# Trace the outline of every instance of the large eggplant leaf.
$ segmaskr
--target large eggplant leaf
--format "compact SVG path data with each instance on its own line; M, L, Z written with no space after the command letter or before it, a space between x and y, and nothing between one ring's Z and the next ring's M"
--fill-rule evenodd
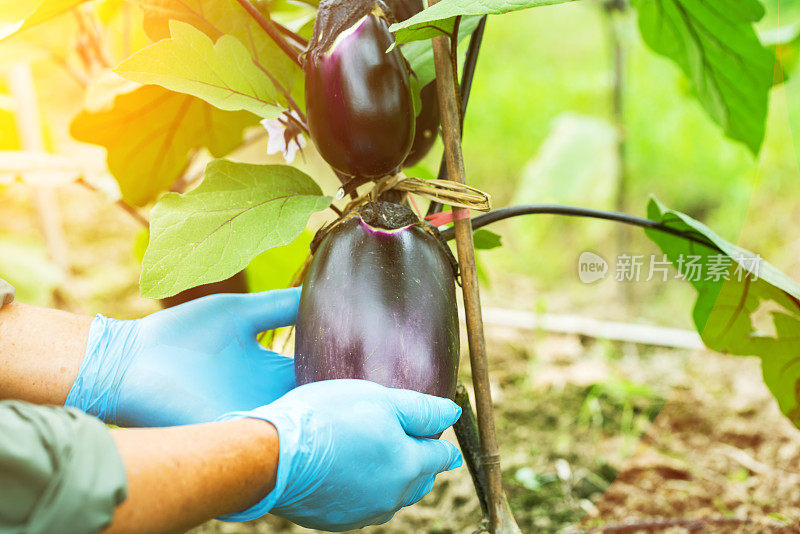
M773 82L775 56L760 43L753 24L762 18L765 12L758 0L632 0L638 14L640 31L644 40L653 51L674 61L690 80L693 90L703 107L713 120L719 124L730 138L743 143L756 155L764 141L769 95Z
M648 217L695 238L690 240L653 230L646 230L648 237L654 241L675 266L681 276L693 285L698 294L693 313L694 323L704 343L710 349L735 355L760 356L765 383L777 400L782 411L796 426L800 427L800 285L758 256L723 239L706 226L686 215L669 209L655 199L651 199L648 209ZM760 320L763 314L772 324L764 326Z
M432 44L431 40L421 40L407 43L402 46L401 50L416 75L420 87L424 87L435 79L436 74L435 71L434 58ZM459 43L474 32L480 21L481 16L469 16L462 19L459 26Z
M280 84L287 93L293 94L292 88L301 70L269 37L264 31L236 0L129 0L141 7L145 14L145 30L155 40L170 38L170 21L175 20L190 24L203 32L215 41L226 34L236 37L249 51L253 62L261 69L269 72L274 84Z
M315 234L307 229L296 239L288 245L271 249L258 255L250 264L245 271L250 291L258 292L289 287L302 268L310 252L310 246Z
M396 32L396 39L399 44L420 40L425 40L443 34L451 34L454 29L455 16L476 16L506 13L529 8L551 5L575 1L576 0L442 0L436 4L426 9L403 22L394 24L390 27L390 31Z
M278 95L268 75L252 62L249 52L237 38L231 35L224 35L214 44L207 35L190 25L179 21L171 21L171 38L160 41L136 53L115 69L116 73L128 79L145 84L158 84L170 90L193 95L221 109L229 111L249 111L263 118L272 119L279 117L283 110L278 104Z
M193 150L206 147L214 157L223 157L241 144L245 128L258 122L255 116L246 112L230 112L222 111L195 97L173 92L156 85L148 85L117 95L109 108L82 111L72 122L71 133L76 140L103 146L108 150L107 162L109 170L117 181L124 200L132 205L143 206L156 199L159 194L168 189L183 174Z
M140 284L143 297L162 298L176 294L188 288L225 279L245 268L257 255L272 248L289 244L303 232L311 215L329 206L332 199L323 195L319 186L308 176L294 167L282 165L256 165L217 160L208 165L204 182L191 192L181 195L173 193L165 195L151 211L151 238L144 260Z

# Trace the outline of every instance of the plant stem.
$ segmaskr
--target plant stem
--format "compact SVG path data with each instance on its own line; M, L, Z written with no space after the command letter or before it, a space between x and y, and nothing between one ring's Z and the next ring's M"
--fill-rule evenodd
M491 529L493 533L519 531L503 504L503 496L499 452L494 423L493 409L481 309L472 226L469 217L455 221L456 242L460 267L473 381L475 393L483 465L486 483L487 499ZM458 79L451 60L451 50L447 35L433 37L433 44L437 89L441 113L443 136L448 173L451 180L464 184L466 175L461 144L460 110L457 101ZM431 0L428 5L434 5L437 1Z
M307 117L294 99L289 91L258 61L253 60L254 65L258 68L268 77L275 87L284 97L291 110L295 111L300 119L299 121L289 114L286 115L296 124L297 124L306 135L309 135L309 131L307 125Z
M701 236L696 235L672 228L659 222L622 213L605 211L587 208L553 204L530 204L497 209L472 219L472 229L478 229L499 221L525 215L546 214L599 219L623 223L628 225L635 226L667 233L702 245L720 252L722 251L713 243ZM440 232L445 241L455 239L455 228L448 228Z
M461 407L461 416L453 427L466 464L481 505L484 515L488 513L486 502L486 479L483 472L483 463L481 459L481 445L477 422L475 418L475 413L469 400L469 392L460 381L456 387L455 403ZM503 507L509 508L508 500L503 493Z
M484 515L488 514L486 495L486 486L480 454L480 443L478 427L474 413L472 409L468 391L459 380L455 394L454 401L462 410L462 415L453 427L455 433L466 464L474 485Z
M460 87L461 96L460 100L461 106L460 122L461 126L462 136L465 116L470 95L480 49L482 43L486 25L487 18L485 15L479 23L471 37L465 60ZM446 155L442 154L438 175L438 179L447 179ZM442 211L442 204L433 201L429 206L427 216Z
M130 217L141 225L146 229L149 229L149 219L137 209L127 203L124 200L120 199L115 202L116 206L127 213ZM88 182L81 178L76 181L77 184L96 194L103 195L105 194Z
M238 2L278 46L283 52L299 66L301 66L299 59L299 52L286 41L272 22L268 19L248 0L237 0Z

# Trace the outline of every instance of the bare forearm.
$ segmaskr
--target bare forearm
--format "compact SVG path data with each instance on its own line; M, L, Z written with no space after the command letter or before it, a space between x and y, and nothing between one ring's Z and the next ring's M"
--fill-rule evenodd
M92 318L17 303L13 303L0 310L0 399L18 399L40 404L63 404L76 378L85 353Z
M265 421L246 420L160 429L114 430L112 434L126 467L128 478L128 498L116 511L109 533L124 533L173 532L184 531L214 517L247 509L262 500L274 486L278 462L278 435L274 427Z

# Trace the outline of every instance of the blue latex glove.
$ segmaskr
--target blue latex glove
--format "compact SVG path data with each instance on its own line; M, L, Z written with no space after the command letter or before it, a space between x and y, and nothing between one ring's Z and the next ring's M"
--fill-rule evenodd
M279 466L274 490L257 505L249 510L221 518L233 521L247 521L270 512L305 527L333 531L342 531L386 522L401 508L415 503L432 490L435 476L441 472L459 467L462 463L461 452L447 440L413 437L434 435L455 424L462 411L453 401L406 390L392 389L362 380L331 380L301 386L271 404L252 411L227 414L222 420L253 418L269 421L276 427L279 437Z
M258 332L294 324L300 296L300 288L252 294L225 294L206 297L132 321L120 321L98 316L92 323L85 357L76 380L65 403L120 426L171 426L212 421L230 411L252 409L274 401L294 387L294 361L260 347L256 338Z

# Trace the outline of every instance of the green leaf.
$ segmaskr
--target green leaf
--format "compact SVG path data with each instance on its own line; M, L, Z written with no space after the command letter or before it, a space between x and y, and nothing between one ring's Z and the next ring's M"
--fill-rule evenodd
M576 0L443 0L403 22L393 24L389 30L396 33L396 39L398 44L427 39L444 34L452 34L454 27L454 19L458 16L478 16L494 14L501 14L524 9L570 2Z
M710 349L735 355L753 355L761 358L763 376L766 384L777 400L782 411L796 426L800 427L800 285L758 256L723 239L706 226L682 213L669 209L655 199L651 199L648 209L649 218L691 235L704 243L699 243L654 230L646 230L647 236L656 243L676 267L679 273L693 285L699 295L692 312L695 325L704 342ZM771 319L765 326L762 319Z
M473 234L474 248L481 250L488 250L500 247L502 246L502 239L500 235L485 229L477 229Z
M197 189L183 195L171 193L163 197L151 212L151 239L144 259L140 284L143 297L163 298L198 285L223 280L242 270L259 254L269 249L289 244L301 234L312 214L329 206L332 199L323 195L318 185L307 175L293 167L282 165L256 165L217 160L208 164L205 180Z
M745 144L756 155L764 141L769 94L773 81L774 55L761 44L753 26L764 14L763 6L756 0L632 0L638 12L640 30L644 40L656 53L668 57L680 67L689 79L695 94L710 117L721 126L729 137Z
M293 86L297 80L303 80L297 74L303 72L272 40L236 0L129 0L140 6L145 15L144 23L146 32L155 40L165 39L170 37L170 21L180 21L194 26L215 41L226 35L230 35L238 39L250 53L251 59L259 68L269 73L275 84L280 84L287 93L294 94ZM285 104L281 96L280 103Z
M248 287L254 292L264 291L288 287L300 270L310 253L310 245L314 236L314 232L304 231L300 236L288 245L271 249L257 256L246 269Z
M245 128L258 122L251 113L222 111L195 97L173 92L156 85L148 85L117 95L110 106L99 110L85 110L74 119L71 126L71 135L77 140L106 147L109 170L118 182L124 200L132 205L143 206L155 200L159 194L170 188L183 173L193 150L205 147L216 157L223 157L240 145Z
M400 49L416 75L420 88L424 87L436 78L432 42L429 40L422 40L406 43ZM480 21L480 16L463 17L459 27L459 43L472 34L475 30Z
M173 20L170 25L172 38L160 41L140 51L125 61L115 69L116 73L130 80L145 84L157 84L173 91L189 94L204 100L218 108L229 111L248 111L263 118L272 119L279 117L283 110L278 105L278 95L268 76L253 63L249 52L236 37L229 35L220 36L215 45L205 34L188 24Z

